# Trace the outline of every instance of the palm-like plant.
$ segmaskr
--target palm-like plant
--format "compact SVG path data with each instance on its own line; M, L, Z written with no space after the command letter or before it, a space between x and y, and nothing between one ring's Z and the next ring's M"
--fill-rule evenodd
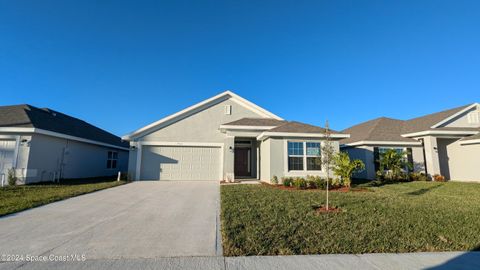
M394 149L389 149L384 152L380 154L380 167L381 171L386 171L387 178L394 179L398 179L404 169L413 167L411 166L413 165L409 163L406 158L406 152L402 151L398 151Z
M344 152L338 152L334 157L334 163L333 170L336 175L340 177L344 186L349 187L351 186L351 178L354 172L362 172L365 168L365 164L362 161L357 159L355 160L351 160L348 154Z

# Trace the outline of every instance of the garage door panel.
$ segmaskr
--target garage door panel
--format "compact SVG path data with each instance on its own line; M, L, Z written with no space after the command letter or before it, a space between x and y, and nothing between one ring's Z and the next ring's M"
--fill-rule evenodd
M221 166L220 153L220 147L203 147L169 146L144 146L142 150L141 172L140 176L142 180L220 180L220 170Z
M16 141L12 140L0 140L0 174L6 174L8 170L9 169L13 167L14 161L14 155L15 151Z

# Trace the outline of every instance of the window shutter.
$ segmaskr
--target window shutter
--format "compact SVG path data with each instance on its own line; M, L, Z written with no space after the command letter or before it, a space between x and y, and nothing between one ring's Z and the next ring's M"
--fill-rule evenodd
M375 172L377 172L378 171L380 167L379 158L380 158L379 155L379 149L378 147L374 147L373 156L374 154L374 162Z
M408 163L412 165L412 168L410 168L412 169L408 168L408 171L411 171L409 172L413 171L414 166L413 165L414 165L413 161L413 157L412 148L407 148L407 159Z

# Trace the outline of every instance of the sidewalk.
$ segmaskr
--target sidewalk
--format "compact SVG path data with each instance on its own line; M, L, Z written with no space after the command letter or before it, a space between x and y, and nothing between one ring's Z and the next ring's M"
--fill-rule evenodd
M480 252L441 252L439 253L416 253L394 254L330 255L273 256L229 257L182 257L147 259L88 260L84 262L12 263L0 263L0 269L108 269L117 270L128 269L186 269L227 270L286 270L297 269L308 270L313 269L317 270L326 269L330 270L341 269L369 270L388 269L429 269L433 270L454 269L480 269Z

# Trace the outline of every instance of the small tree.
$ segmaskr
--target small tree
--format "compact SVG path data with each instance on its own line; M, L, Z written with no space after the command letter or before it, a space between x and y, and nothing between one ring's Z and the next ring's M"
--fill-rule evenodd
M326 209L328 212L329 208L329 192L330 172L331 168L334 160L333 161L333 157L335 154L335 150L333 145L331 141L331 133L329 129L329 124L327 119L325 126L324 137L324 142L322 148L322 156L321 160L326 172Z
M380 154L380 158L379 162L381 171L385 171L386 177L387 179L394 180L399 179L400 175L401 175L403 170L407 168L411 169L414 166L407 161L406 157L407 153L404 151L398 151L394 149L387 149L386 151Z
M362 161L358 159L354 160L351 160L348 154L344 152L340 152L334 156L334 164L333 169L334 173L340 177L344 186L349 187L351 186L351 178L354 173L363 171L365 169L365 165Z

